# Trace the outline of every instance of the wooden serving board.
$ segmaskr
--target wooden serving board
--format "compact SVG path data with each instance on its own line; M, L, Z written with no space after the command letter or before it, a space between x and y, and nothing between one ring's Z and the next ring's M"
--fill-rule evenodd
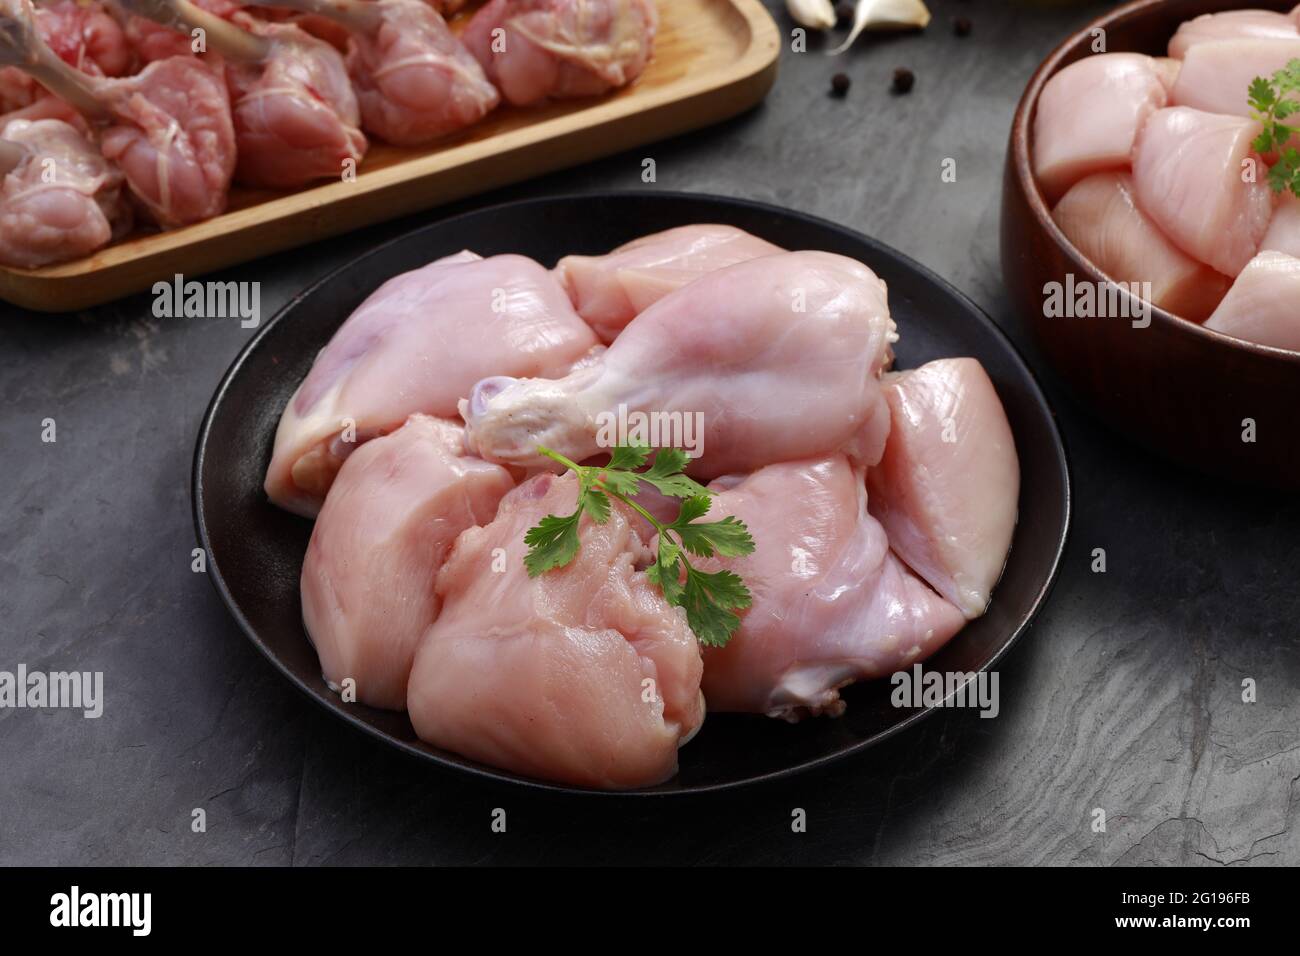
M778 27L758 0L658 0L661 21L652 62L634 84L598 99L560 102L533 109L501 107L454 142L407 150L374 141L353 182L332 182L287 193L233 188L228 211L213 219L169 232L137 234L83 259L33 270L0 268L0 299L41 312L71 311L110 301L181 273L188 278L696 129L736 115L761 101L775 81L779 52Z

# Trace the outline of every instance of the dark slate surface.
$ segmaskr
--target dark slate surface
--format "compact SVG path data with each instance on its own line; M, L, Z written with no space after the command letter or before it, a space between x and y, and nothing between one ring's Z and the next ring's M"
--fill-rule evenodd
M538 862L1228 864L1300 862L1300 643L1297 639L1300 510L1294 498L1240 491L1181 473L1114 439L1063 396L1048 370L1036 364L1060 410L1076 478L1076 521L1062 576L1048 610L1003 666L1001 718L946 712L869 754L783 784L710 799L662 803L557 799L472 783L407 760L352 732L298 696L242 638L203 576L190 571L189 459L206 400L249 333L232 320L155 319L144 296L74 316L5 315L0 332L0 668L104 670L107 712L97 721L60 711L0 711L0 863L120 864L534 863ZM1105 5L1042 6L934 0L935 23L925 35L865 43L842 61L785 53L777 87L758 111L715 128L476 200L476 204L553 192L638 186L642 157L655 157L660 187L747 196L830 217L885 240L951 279L1024 343L1001 295L996 238L1004 139L1016 100L1034 66L1066 31ZM219 278L260 281L267 316L316 277L436 214L426 214L233 269ZM911 96L890 96L888 79L899 64L918 73ZM844 102L825 96L831 74L845 68L855 84ZM941 158L958 160L958 183L939 184ZM952 36L952 16L972 17L973 36ZM1107 548L1108 573L1089 571L1094 547ZM808 811L807 833L790 833L793 808ZM508 810L506 834L489 830L494 807ZM43 418L57 420L57 443L39 441ZM1241 681L1258 682L1258 703L1241 703ZM193 809L207 811L207 833L190 832ZM1107 832L1092 832L1093 808L1107 811ZM779 0L767 0L788 30Z

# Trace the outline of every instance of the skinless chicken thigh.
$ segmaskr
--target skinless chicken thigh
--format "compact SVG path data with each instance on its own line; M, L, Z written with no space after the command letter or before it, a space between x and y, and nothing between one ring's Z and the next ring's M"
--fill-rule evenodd
M651 56L659 18L653 0L492 0L475 14L461 37L506 100L517 107L530 105L546 99L594 96L628 84L642 72Z
M448 420L416 415L392 433L365 444L344 463L314 527L303 565L301 585L304 624L320 658L324 678L336 689L347 677L355 681L356 700L372 706L398 710L405 708L408 675L417 644L437 616L441 602L434 589L435 579L457 536L468 528L492 521L501 497L515 485L505 469L463 455L463 427Z
M131 72L134 56L121 27L105 10L97 5L79 3L74 0L60 0L54 3L44 3L34 9L35 22L42 38L56 55L71 66L92 76L123 76ZM14 67L0 68L0 113L7 113L29 106L39 98L47 95L34 78Z
M419 646L409 681L408 710L418 736L429 743L512 772L573 785L617 789L658 784L676 773L678 748L697 731L704 718L700 651L682 610L671 606L634 566L649 559L623 505L615 505L605 525L583 519L581 550L570 565L530 579L524 567L525 533L545 515L572 513L577 499L577 478L538 475L505 496L492 523L462 533L438 578L437 593L443 609Z
M555 270L580 315L588 322L605 343L611 342L627 323L665 295L709 272L744 261L784 251L780 247L731 226L703 224L676 228L637 239L601 256L569 255L560 260Z
M505 255L484 259L465 251L389 280L361 304L323 349L282 415L266 480L266 490L272 502L304 516L314 517L342 462L357 444L396 428L413 413L454 417L458 402L480 378L491 374L562 375L598 344L593 333L574 312L562 288L545 268L523 256ZM350 440L345 439L348 422L356 429Z
M704 692L710 710L760 713L792 720L808 715L839 714L845 709L838 690L854 680L882 677L930 656L965 624L960 611L932 591L890 553L885 531L869 513L863 475L842 454L768 466L742 479L722 479L709 486L715 493L707 519L716 521L730 514L745 522L755 540L755 553L744 557L699 559L697 565L707 571L728 568L741 576L754 596L750 609L741 612L741 625L725 648L704 647Z
M717 270L662 298L630 323L607 349L588 366L557 380L493 378L479 382L461 407L471 446L486 459L527 468L551 464L536 448L542 444L578 462L601 453L601 420L627 414L701 416L703 445L691 471L703 478L747 471L769 463L842 449L865 465L879 462L890 423L878 380L896 336L886 300L886 287L873 272L854 260L822 251L775 254Z
M0 182L0 264L29 268L80 258L107 244L113 237L129 230L131 214L122 197L123 176L78 130L60 120L48 119L39 121L13 120L0 128L0 154L14 161Z
M933 361L916 369L887 376L886 391L893 423L883 459L867 475L870 511L889 534L890 547L918 574L968 618L982 616L1004 566L1016 524L1020 482L1019 462L1011 430L994 386L979 362L968 357Z

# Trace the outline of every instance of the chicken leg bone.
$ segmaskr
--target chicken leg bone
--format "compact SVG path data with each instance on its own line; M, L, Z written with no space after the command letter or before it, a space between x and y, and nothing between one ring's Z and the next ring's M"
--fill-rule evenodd
M209 47L229 59L241 62L263 62L269 54L271 43L267 38L255 35L209 12L186 0L119 0L122 6L133 13L183 33L191 33L201 29Z
M29 0L0 0L0 65L15 66L34 78L54 94L67 102L89 119L102 122L109 118L110 112L101 100L88 77L63 61L49 48L37 29L33 10Z

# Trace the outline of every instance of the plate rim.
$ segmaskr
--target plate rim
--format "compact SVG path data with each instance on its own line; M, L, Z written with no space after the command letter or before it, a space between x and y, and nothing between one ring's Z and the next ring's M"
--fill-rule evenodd
M390 735L346 709L323 698L279 660L241 611L213 553L202 505L204 498L202 470L206 457L208 439L217 411L244 365L270 331L309 295L353 268L424 231L472 217L528 206L577 201L600 202L654 198L729 204L780 217L800 219L885 252L959 300L999 340L1020 367L1050 420L1053 454L1062 476L1062 528L1047 574L1024 619L975 674L984 673L996 666L1033 626L1056 585L1072 529L1074 484L1068 451L1057 412L1021 350L987 313L956 286L904 253L868 235L824 218L767 202L704 192L626 189L571 192L506 201L433 219L387 240L337 266L294 295L240 348L209 399L197 434L190 481L191 508L199 546L204 550L207 576L223 604L248 639L282 676L318 706L356 729L402 753L448 773L460 772L489 783L519 786L546 793L596 797L659 798L699 796L772 783L834 763L870 749L917 725L965 687L954 688L938 706L918 708L894 725L842 749L775 770L730 781L686 787L609 790L571 786L509 773L465 758L466 763L453 762L436 753Z

